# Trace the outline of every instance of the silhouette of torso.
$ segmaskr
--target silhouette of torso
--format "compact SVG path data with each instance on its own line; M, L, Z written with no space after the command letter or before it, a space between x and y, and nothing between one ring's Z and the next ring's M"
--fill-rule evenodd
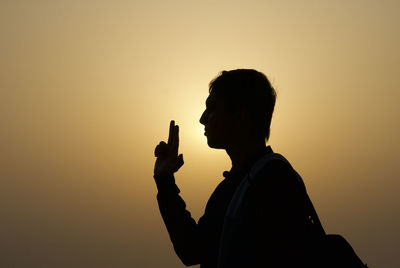
M273 161L260 175L264 177L259 185L251 189L249 196L244 202L245 214L240 224L239 233L235 234L232 261L235 267L287 267L301 267L307 230L304 208L304 195L305 191L303 183L298 181L294 170L281 161ZM173 176L165 178L155 178L159 191L157 196L160 210L177 254L186 265L201 264L200 268L217 268L220 246L220 241L227 209L238 186L251 166L233 174L224 171L225 179L219 184L209 199L204 214L197 223L192 219L190 214L185 208L185 203L179 195L179 190L175 185ZM272 153L272 149L267 147L265 153ZM248 264L251 255L252 265Z
M199 220L198 224L201 234L203 240L204 250L201 264L201 268L217 267L218 257L218 253L220 245L220 239L224 222L226 211L233 196L237 188L245 174L243 172L232 174L224 172L225 179L219 184L211 196L207 204L204 215Z

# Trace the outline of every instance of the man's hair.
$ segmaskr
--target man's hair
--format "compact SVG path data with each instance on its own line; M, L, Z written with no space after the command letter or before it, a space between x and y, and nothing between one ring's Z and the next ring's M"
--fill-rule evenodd
M223 98L226 102L229 108L233 110L237 110L241 108L247 109L251 116L254 134L265 137L268 141L270 134L270 126L276 99L276 93L267 77L262 73L252 69L235 69L237 70L223 71L214 79L209 83L209 91Z

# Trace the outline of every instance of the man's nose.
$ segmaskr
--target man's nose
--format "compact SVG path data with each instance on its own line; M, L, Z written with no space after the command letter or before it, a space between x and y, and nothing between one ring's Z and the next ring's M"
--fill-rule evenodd
M199 122L204 125L205 125L206 121L206 111L204 111L201 116Z

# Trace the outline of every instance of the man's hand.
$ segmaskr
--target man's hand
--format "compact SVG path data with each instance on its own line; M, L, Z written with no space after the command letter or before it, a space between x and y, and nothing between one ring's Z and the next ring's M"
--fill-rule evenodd
M172 120L170 123L168 143L162 141L156 146L155 151L155 155L157 158L154 169L154 176L162 176L171 175L177 171L184 163L182 154L178 155L179 139L179 126Z

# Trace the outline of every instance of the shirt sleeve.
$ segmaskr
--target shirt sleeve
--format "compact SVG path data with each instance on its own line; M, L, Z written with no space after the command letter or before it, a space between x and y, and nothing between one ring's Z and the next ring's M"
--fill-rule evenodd
M199 227L195 220L191 216L190 212L186 210L186 205L184 201L179 195L180 191L176 185L174 175L160 177L156 176L154 177L158 190L157 199L161 215L163 219L174 247L175 252L184 264L188 266L191 265L199 264L201 259L201 248L202 250Z

